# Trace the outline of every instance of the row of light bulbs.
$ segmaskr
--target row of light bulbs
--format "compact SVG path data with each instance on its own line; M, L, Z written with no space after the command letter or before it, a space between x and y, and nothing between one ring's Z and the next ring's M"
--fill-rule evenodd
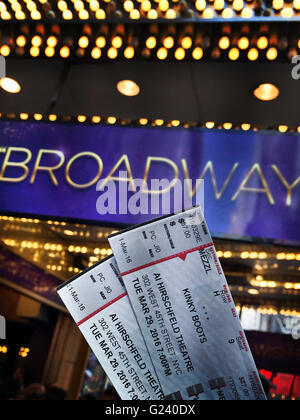
M15 239L4 238L3 242L8 246L14 247L19 246L24 249L24 248L37 250L42 248L46 251L53 251L62 252L65 248L69 253L87 254L92 252L96 255L111 255L111 250L107 248L95 248L91 249L85 246L73 245L69 245L66 249L63 244L51 243L47 243L43 244L37 241L23 241L19 243ZM217 254L219 258L229 259L232 258L240 258L244 260L248 259L253 260L263 260L273 258L278 260L295 261L300 261L300 253L292 252L282 252L278 253L261 251L250 251L234 252L227 250L223 251L218 249ZM111 234L115 233L115 231L105 233L101 232L101 236L104 240ZM261 280L259 277L257 280Z
M280 309L273 306L257 306L259 307L246 305L237 304L236 308L239 313L241 310L246 312L249 311L255 310L263 315L279 315L277 314L283 315L289 317L300 317L300 311L296 309L294 309L280 308Z
M227 59L231 61L246 60L254 62L260 60L275 61L279 57L281 52L278 46L277 38L270 38L263 34L257 39L252 39L247 36L243 36L231 38L227 35L223 35L216 41L217 45L212 45L209 38L198 38L191 35L186 35L178 38L170 33L160 39L154 34L148 36L143 46L138 37L126 40L120 35L113 36L110 41L103 35L96 37L94 41L87 35L80 36L76 42L68 37L61 42L54 34L45 39L39 34L34 35L30 41L26 36L21 34L14 40L10 38L4 37L0 46L0 55L7 57L14 53L19 56L24 55L27 49L31 57L36 58L43 56L50 58L57 57L67 59L73 54L80 58L90 58L96 60L105 59L116 60L125 59L129 60L139 57L144 59L173 60L181 61L186 59L198 61L204 59L210 60ZM297 55L300 43L289 47L286 55L282 58L289 59L293 56ZM283 46L286 51L286 42Z
M228 122L221 124L215 122L193 123L189 123L178 120L167 121L160 118L153 120L146 118L141 118L138 120L126 120L120 119L115 116L102 117L98 115L95 115L91 117L86 115L78 115L77 117L67 116L59 116L55 114L45 115L37 113L31 115L27 113L21 113L19 114L0 114L0 118L10 120L18 120L25 121L32 120L40 122L55 122L59 121L64 122L74 122L90 124L113 125L122 125L149 126L154 127L185 128L197 127L201 128L223 130L230 131L228 130L257 131L260 129L277 131L282 134L287 132L294 133L300 133L300 125L296 127L291 127L282 124L276 127L263 127L252 125L248 123L243 123L239 125L235 125L232 123Z
M255 277L257 278L250 280L250 284L255 287L266 288L277 288L275 287L291 290L300 290L300 283L295 283L287 282L283 283L272 281L265 280L262 275L259 275Z
M103 20L110 17L119 18L123 18L128 17L133 20L146 19L155 20L160 18L167 19L175 19L181 17L189 19L197 17L206 19L221 18L228 19L238 17L249 19L255 15L263 15L267 17L273 14L280 15L284 18L290 18L298 15L300 8L300 0L295 0L291 3L287 3L283 0L273 0L271 7L272 9L265 7L264 2L258 3L253 0L247 1L247 3L242 0L214 0L210 1L202 0L196 0L195 2L174 0L156 0L152 2L149 0L137 0L139 1L126 0L117 8L115 1L107 0L101 2L97 0L74 0L68 1L62 0L56 1L38 0L24 0L24 6L19 0L9 0L10 5L9 9L3 1L0 2L0 15L2 20L10 20L14 19L22 21L29 18L35 21L45 18L60 19L62 18L67 21L78 19L84 21L92 19Z
M278 252L280 253L275 252L255 251L246 251L238 252L226 251L218 250L217 254L219 258L240 258L244 260L248 259L253 260L263 260L267 259L274 258L278 260L295 261L300 261L300 253L292 252Z

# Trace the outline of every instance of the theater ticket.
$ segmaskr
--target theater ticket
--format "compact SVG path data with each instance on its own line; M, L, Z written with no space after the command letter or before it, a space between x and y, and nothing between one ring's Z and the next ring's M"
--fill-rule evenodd
M195 208L132 228L111 236L109 240L119 267L135 313L152 359L161 386L167 400L264 400L265 396L259 376L227 283L219 261L207 226L200 208Z
M58 288L58 293L114 386L123 400L159 400L164 398L147 349L133 311L114 258L110 257L92 267Z

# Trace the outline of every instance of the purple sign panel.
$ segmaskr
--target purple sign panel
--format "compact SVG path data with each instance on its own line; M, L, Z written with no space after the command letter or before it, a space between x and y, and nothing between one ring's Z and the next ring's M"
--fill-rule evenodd
M136 178L148 182L148 188L141 193L149 199L159 197L158 191L149 186L150 180L166 178L171 182L171 191L179 183L188 178L188 193L195 198L199 184L196 180L205 179L205 211L210 230L217 236L266 238L277 241L299 241L300 223L299 213L300 209L300 143L299 136L292 134L245 132L231 132L207 130L162 129L50 124L44 123L0 122L0 213L18 213L57 218L89 220L98 223L105 222L126 225L141 223L161 214L157 213L139 214L126 211L126 201L117 194L116 210L100 215L96 206L101 192L96 188L100 180L106 189L113 180L120 189L127 185L130 190L128 197L128 203L134 191ZM128 173L120 177L120 171Z

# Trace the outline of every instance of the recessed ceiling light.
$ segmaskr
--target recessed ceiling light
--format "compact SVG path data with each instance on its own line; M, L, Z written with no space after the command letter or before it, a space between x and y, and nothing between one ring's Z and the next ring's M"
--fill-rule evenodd
M117 88L120 93L126 96L137 96L140 92L140 88L134 81L128 80L122 80L117 84Z
M274 85L270 83L266 83L259 85L254 91L254 96L258 99L262 101L270 101L274 100L278 97L280 92L278 88Z
M15 80L11 78L5 77L1 79L0 80L0 85L2 89L9 93L18 93L21 91L21 87L19 83Z

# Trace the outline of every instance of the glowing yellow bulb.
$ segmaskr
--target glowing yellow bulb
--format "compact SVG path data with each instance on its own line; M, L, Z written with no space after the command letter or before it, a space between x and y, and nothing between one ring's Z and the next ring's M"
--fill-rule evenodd
M68 6L66 2L67 1L59 0L57 4L58 9L63 12L68 9Z
M246 131L250 130L251 126L250 124L245 123L241 125L242 130Z
M77 0L74 2L74 6L75 10L79 12L79 11L84 9L84 5L83 1L79 0Z
M281 10L284 6L284 0L273 0L273 8L278 11L279 10Z
M260 49L266 49L268 46L269 42L267 37L266 36L262 36L258 39L257 43L257 47Z
M238 49L236 48L232 48L229 52L229 54L228 55L230 60L234 61L238 60L240 54Z
M42 39L41 36L37 35L33 37L31 41L31 44L36 47L40 47L42 43Z
M17 20L25 20L26 18L26 16L24 12L20 10L16 12L15 16Z
M84 49L88 47L89 43L89 38L86 36L81 36L78 42L78 45L81 46L79 47Z
M151 2L149 0L146 0L142 1L141 7L144 12L149 12L151 9Z
M216 10L221 11L224 9L225 5L225 4L224 0L215 0L214 7L215 5Z
M15 80L11 78L6 77L1 79L0 80L0 87L4 90L9 93L18 93L21 91L21 87L19 83Z
M50 36L47 40L47 45L50 47L55 48L58 42L57 38L54 36Z
M268 59L268 60L272 61L276 59L278 55L278 52L276 48L274 47L270 47L272 48L269 48L266 55Z
M241 12L244 6L244 1L242 0L234 0L233 4L233 8L238 12Z
M192 38L190 36L186 36L182 39L181 44L184 49L190 49L192 46Z
M114 124L117 122L117 118L113 116L109 116L107 119L107 121L108 123L113 125Z
M162 12L166 12L169 8L169 4L168 0L160 0L159 3L159 8Z
M136 20L140 19L140 14L139 10L135 9L133 9L130 13L130 18L134 20Z
M86 121L87 117L83 115L78 115L77 120L79 121L77 122L84 123Z
M196 5L197 10L202 12L203 11L205 10L206 6L206 0L197 0L195 5Z
M146 43L146 47L149 49L154 49L156 47L157 43L156 37L152 36L151 36L147 39Z
M88 11L84 9L85 10L80 10L78 15L81 20L87 20L89 19L89 15Z
M27 120L29 117L30 116L26 113L21 113L20 115L20 119L23 120Z
M65 10L63 13L63 19L66 20L72 20L73 18L73 14L71 10Z
M180 61L184 59L185 57L185 49L183 48L177 48L175 52L175 58Z
M159 19L158 18L158 13L156 9L152 9L148 12L147 17L148 15L148 19L153 20Z
M294 0L293 5L293 6L297 11L300 10L300 0Z
M40 49L38 47L32 46L30 50L30 55L33 57L38 57L40 53Z
M165 48L161 47L157 52L157 57L161 60L163 60L167 58L168 54L168 50Z
M49 47L46 47L45 51L45 55L50 58L54 56L55 54L55 49L51 47L47 46Z
M171 123L172 126L177 127L180 125L180 121L178 120L173 120Z
M37 7L34 1L28 1L27 4L27 9L32 12L33 11L37 9Z
M117 58L118 54L118 50L114 47L110 47L107 53L107 54L110 59L114 59Z
M51 114L50 116L49 114L49 121L53 122L57 120L57 116L55 114Z
M199 47L196 47L193 51L192 55L195 60L199 60L202 59L203 55L203 49Z
M233 10L230 8L225 8L222 13L223 18L229 19L233 17Z
M43 117L42 114L34 114L34 119L38 121L42 120Z
M243 50L247 49L249 46L249 39L247 37L244 37L240 38L240 39L238 43L239 48Z
M168 10L167 10L166 14L166 18L169 19L176 19L177 15L176 11L174 9L170 9Z
M67 46L63 46L60 50L60 56L63 58L68 58L70 54L70 48Z
M252 9L249 7L245 7L242 11L241 15L243 19L244 18L248 19L251 18L253 15L253 9Z
M130 0L126 0L123 5L125 11L129 13L134 9L134 3Z
M97 36L96 42L96 46L100 48L104 48L106 44L106 38L103 36L99 36L98 38Z
M94 47L92 51L91 50L91 55L93 59L97 59L101 58L101 49L98 47Z
M232 127L232 123L225 123L224 122L223 127L225 130L230 130Z
M208 19L212 19L214 16L214 9L210 8L208 8L204 10L203 13L203 18Z
M106 18L106 14L105 10L102 9L98 9L100 10L97 10L95 14L96 18L100 20L104 20Z
M155 120L155 124L158 126L162 126L164 124L164 120L160 119L156 119L158 120Z
M0 50L0 54L4 57L6 57L10 54L11 50L9 46L8 45L5 45L1 46Z
M6 11L1 12L1 19L4 20L10 20L11 18L11 14L5 10Z
M291 18L292 17L294 13L293 14L293 9L290 7L285 7L282 11L281 13L282 17L289 18Z
M214 122L206 122L205 127L206 125L206 128L210 129L214 128L215 124Z
M230 46L230 41L229 37L225 36L224 36L220 39L219 44L220 49L225 50L229 48Z
M41 18L41 13L37 10L35 10L31 12L31 16L32 20L40 20Z
M112 45L113 47L118 49L122 47L123 41L121 37L122 36L114 36L112 40Z
M94 12L96 12L100 7L100 5L98 1L96 0L92 0L90 3L90 10Z
M255 48L251 48L248 53L248 59L251 61L256 61L258 59L259 55L259 53L257 49Z
M139 120L139 122L141 125L145 125L148 124L148 119L142 118Z
M99 116L93 116L92 118L92 122L96 124L101 122L101 117Z
M124 54L125 58L130 59L134 58L135 52L134 48L131 46L127 47L124 51Z
M282 133L286 133L288 130L288 126L284 125L280 125L278 128L278 130Z
M168 49L169 49L173 48L174 44L174 38L171 36L166 36L168 37L164 38L163 43L164 47Z

